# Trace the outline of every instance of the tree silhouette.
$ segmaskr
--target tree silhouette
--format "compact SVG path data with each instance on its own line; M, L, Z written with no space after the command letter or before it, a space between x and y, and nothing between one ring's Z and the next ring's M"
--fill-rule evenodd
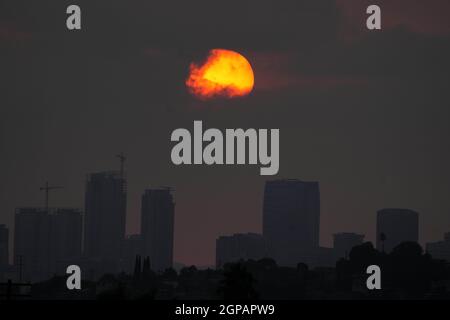
M380 239L382 246L382 253L385 253L385 242L387 238L385 233L381 232L383 233L380 233Z
M141 276L141 257L140 255L136 255L135 262L133 277L133 280L134 282L138 282L140 280Z
M151 258L148 257L144 258L144 259L142 271L142 277L144 281L150 280L149 279L151 275L150 259Z
M387 275L392 284L395 288L400 289L408 296L413 297L420 297L431 287L432 275L431 271L433 262L429 255L423 255L423 251L420 245L415 242L403 242L394 248L389 255L389 262Z
M240 262L236 264L229 264L225 266L224 274L224 278L221 282L218 292L222 294L224 299L240 299L238 300L257 299L257 294L254 288L255 281L251 273L249 273L246 269Z
M350 291L352 287L352 277L353 271L351 265L351 263L347 260L343 258L342 258L336 262L336 287L341 290Z
M353 272L358 273L365 273L368 266L371 265L379 265L381 262L381 256L379 252L374 248L372 242L366 242L362 244L354 247L353 247L349 255L349 259L351 267Z
M277 264L275 260L271 258L263 258L257 261L257 263L263 268L267 270L269 269L273 269L277 268Z
M176 271L172 268L168 268L163 272L162 277L163 278L167 280L171 280L174 281L176 280L178 275Z

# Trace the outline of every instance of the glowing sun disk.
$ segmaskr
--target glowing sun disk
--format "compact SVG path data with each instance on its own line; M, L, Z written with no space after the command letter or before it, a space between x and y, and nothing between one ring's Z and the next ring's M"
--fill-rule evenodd
M190 92L200 98L205 99L221 96L229 98L248 95L252 91L254 84L254 76L252 68L250 64L246 58L237 52L223 49L214 49L210 51L206 60L203 64L199 65L191 62L190 69L190 73L188 78L186 84Z

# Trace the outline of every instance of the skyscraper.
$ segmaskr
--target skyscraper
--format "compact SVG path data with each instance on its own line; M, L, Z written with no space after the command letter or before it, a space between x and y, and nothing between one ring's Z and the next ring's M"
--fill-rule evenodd
M48 214L46 208L17 208L15 215L14 250L14 264L18 270L20 279L27 281L35 281L44 280L48 278L50 274L51 264L51 234L50 219Z
M101 265L103 270L97 270L101 272L113 272L117 271L123 242L125 234L126 214L126 183L121 173L116 171L108 171L89 175L86 185L85 200L85 227L84 250L85 256L90 260Z
M157 271L163 271L168 268L171 268L173 264L173 250L174 228L174 214L175 206L172 194L169 188L162 188L160 189L149 189L145 191L142 197L141 218L142 255L145 257L150 257L150 262L152 270Z
M333 235L334 243L334 254L336 259L344 258L348 258L349 255L352 248L362 244L364 240L364 235L354 233L345 232L339 233Z
M51 222L51 245L53 265L52 268L53 272L60 274L64 274L68 265L76 264L80 261L82 253L82 217L81 210L77 209L63 208L55 208L55 213L50 216Z
M74 209L50 208L47 213L47 208L17 208L15 216L14 251L14 263L16 267L21 275L23 280L30 281L46 280L55 273L63 274L68 265L77 263L81 255L82 215L80 210Z
M318 182L306 182L298 180L288 179L290 180L278 180L266 182L264 193L263 216L263 235L267 243L269 256L275 259L279 265L284 265L291 266L296 265L301 257L307 255L311 252L316 252L319 248L320 204L320 199L319 186Z
M4 224L0 225L0 270L8 266L9 264L9 231L8 229Z
M412 210L407 209L390 208L377 211L377 232L376 237L377 249L381 251L389 252L400 243L408 241L418 242L418 235L419 231L418 220L418 213Z
M261 234L250 233L245 234L235 234L231 236L221 236L216 241L216 268L221 268L224 264L241 260L247 260L251 259L256 260L263 259L266 255L266 248L264 239Z

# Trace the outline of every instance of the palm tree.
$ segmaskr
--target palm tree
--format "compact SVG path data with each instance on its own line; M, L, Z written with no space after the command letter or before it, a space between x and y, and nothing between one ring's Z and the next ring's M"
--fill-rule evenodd
M385 253L385 242L387 237L386 237L385 233L381 232L383 233L380 233L380 239L382 246L382 253Z

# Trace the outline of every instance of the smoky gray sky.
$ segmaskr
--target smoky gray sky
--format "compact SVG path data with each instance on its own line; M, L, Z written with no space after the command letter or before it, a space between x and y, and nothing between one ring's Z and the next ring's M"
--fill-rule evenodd
M82 8L82 31L68 31L65 26L67 1L13 1L0 2L0 223L6 223L13 232L14 207L44 205L44 194L38 190L47 180L65 188L51 193L51 206L84 207L84 180L87 173L120 168L116 153L123 151L127 154L128 198L127 233L139 233L140 197L146 187L173 186L176 190L175 260L188 264L210 265L214 263L215 238L220 235L241 232L261 232L263 177L259 176L259 166L174 166L170 159L170 133L177 128L192 128L194 120L203 120L204 127L227 128L280 128L280 172L275 178L294 178L319 181L321 190L321 244L329 247L334 232L349 231L364 233L367 240L374 241L376 210L385 207L406 207L420 212L420 242L441 239L444 232L450 230L450 110L449 74L450 68L450 23L445 15L450 8L448 1L376 1L382 10L382 31L368 31L365 27L367 1L318 0L184 1L75 1ZM199 101L188 93L184 84L191 62L201 60L212 47L236 50L249 60L255 72L255 89L248 97L230 100Z

